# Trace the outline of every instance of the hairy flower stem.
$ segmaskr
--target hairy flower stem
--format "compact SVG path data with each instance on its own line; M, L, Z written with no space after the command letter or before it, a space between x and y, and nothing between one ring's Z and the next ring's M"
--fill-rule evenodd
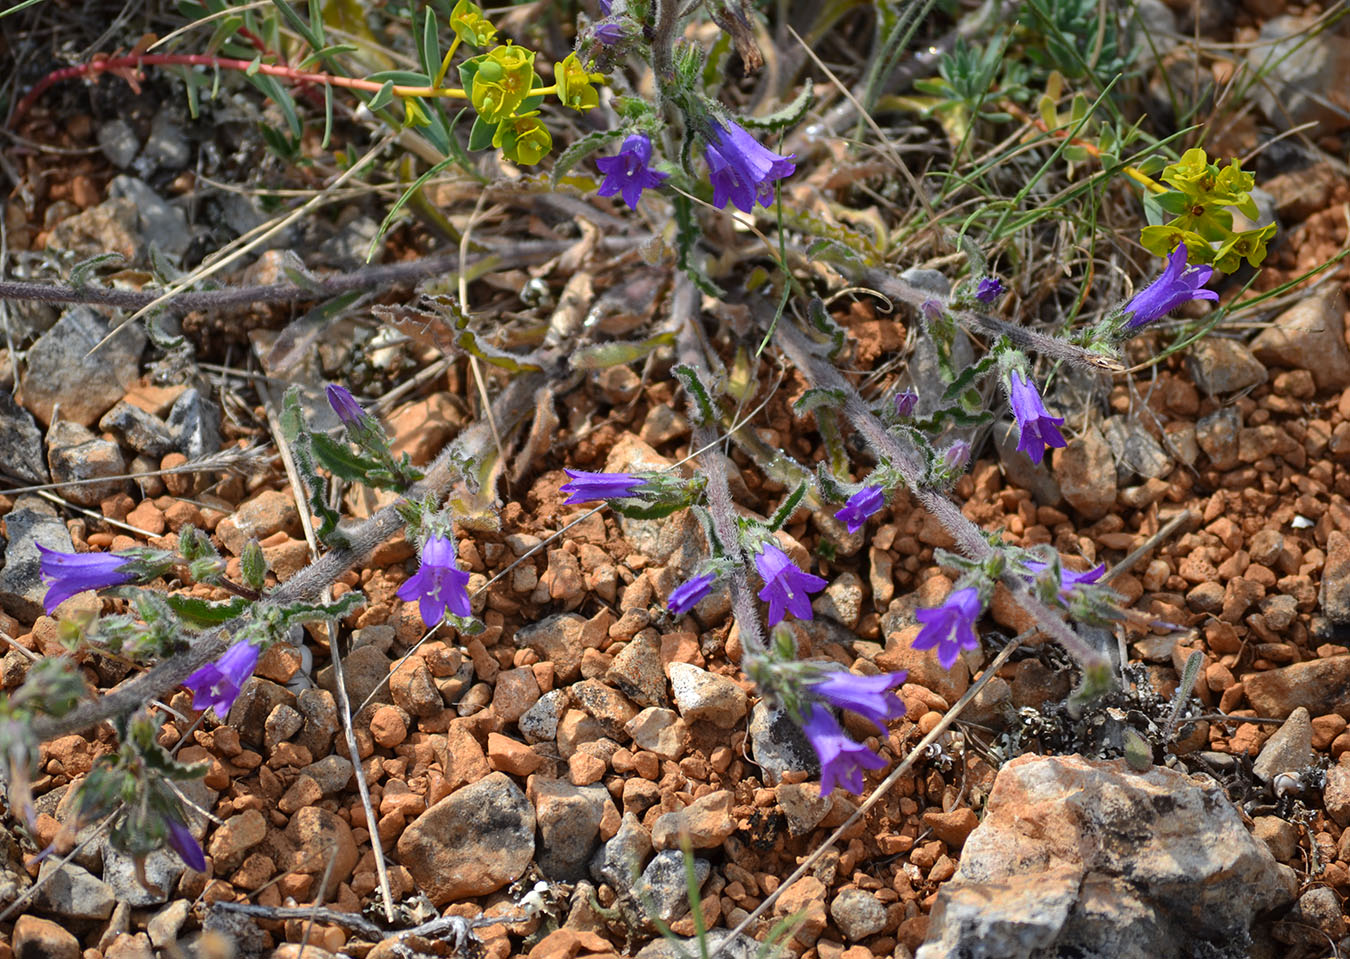
M456 273L462 265L458 253L437 255L411 261L363 268L349 272L308 278L304 284L284 283L181 293L167 304L182 312L234 308L257 303L323 299L352 290L375 289ZM0 280L0 299L66 303L79 303L135 310L141 309L155 302L163 292L123 290L99 287ZM462 263L476 272L503 270L546 261L574 247L574 241L542 241L535 243L517 243L508 252L484 251L464 256ZM599 245L608 252L622 252L644 241L647 236L603 238Z
M1091 352L1063 340L1020 325L1011 324L989 314L966 310L951 310L951 314L964 325L1007 338L1017 346L1077 365L1115 372L1123 371L1125 367L1115 359ZM839 264L841 269L854 274L854 280L861 285L876 290L891 299L908 303L917 309L935 298L933 293L915 286L881 269L873 268L851 271L843 264Z
M37 718L32 727L33 736L40 742L81 731L97 723L130 712L178 687L193 671L218 658L233 641L233 635L251 616L247 613L201 635L187 651L164 661L97 700L85 702L63 716ZM258 604L280 607L299 602L315 602L345 571L366 561L373 551L407 524L396 503L382 509L367 520L343 529L352 545L326 553L265 596ZM445 448L427 469L425 478L407 490L404 499L416 501L428 496L439 501L459 475L454 465L457 454L463 457L466 445L475 444L486 450L493 448L491 435L484 427L462 437L461 442ZM493 405L493 415L503 429L511 428L533 408L533 397L542 380L537 374L514 377Z
M673 48L677 35L679 0L656 0L652 45L652 63L657 82L657 89L661 90L665 84L674 80Z
M705 492L713 527L724 548L733 552L734 567L729 576L731 602L744 655L761 657L768 651L759 613L747 572L751 559L741 547L736 515L727 477L718 434L710 423L696 426L693 435L693 449L707 449L707 454L700 458L700 468L707 481ZM686 273L676 273L671 315L677 325L677 346L681 362L691 367L705 384L711 380L695 326L697 321L698 293ZM694 403L691 417L697 422L699 411Z
M890 462L900 473L920 504L934 516L952 536L961 551L979 563L988 559L995 553L979 528L969 521L952 501L925 483L925 470L916 451L904 445L887 431L852 385L831 365L820 359L803 333L791 323L779 323L777 340L790 360L805 375L812 386L841 391L845 397L844 414L862 435L877 456ZM1085 675L1109 666L1107 659L1083 640L1052 610L1031 593L1021 577L1006 572L1002 580L1020 606L1028 612L1046 634L1057 640L1077 660Z

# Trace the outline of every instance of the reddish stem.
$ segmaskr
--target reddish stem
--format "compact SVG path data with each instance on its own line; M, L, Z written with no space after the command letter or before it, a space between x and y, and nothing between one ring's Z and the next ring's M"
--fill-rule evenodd
M286 79L294 83L311 83L378 92L384 85L375 81L302 71L291 67L257 63L253 61L196 54L137 54L96 58L90 62L57 70L44 77L17 105L8 122L8 127L13 128L32 106L52 85L67 79L111 71L131 81L127 75L146 66L174 65L205 66L243 71L252 71ZM391 90L397 96L464 96L463 91L396 85Z

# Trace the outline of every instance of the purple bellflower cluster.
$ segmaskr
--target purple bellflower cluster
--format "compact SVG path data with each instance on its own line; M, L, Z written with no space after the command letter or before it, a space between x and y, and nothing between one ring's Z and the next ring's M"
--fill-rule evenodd
M668 175L651 169L652 143L645 134L632 134L625 139L618 155L596 159L596 164L605 177L597 193L600 197L619 194L630 208L636 210L642 191L658 187ZM622 37L622 29L616 24L602 24L596 31L597 37L601 37L601 31L610 28L618 32L618 36L604 42L613 42Z
M795 565L783 550L772 543L765 542L753 559L764 584L758 595L760 599L769 604L768 623L771 628L784 619L786 613L790 613L797 618L811 620L813 616L809 594L824 589L829 583L821 577L803 571Z
M560 487L560 491L569 494L563 505L569 505L602 500L632 497L637 489L645 485L646 481L640 477L622 473L591 472L565 469L570 481Z
M424 623L430 627L439 624L447 610L454 615L466 618L472 615L467 586L470 576L456 567L455 541L446 536L432 535L423 543L420 566L417 572L400 586L395 595L406 602L416 601Z
M1010 373L1009 397L1011 406L1019 427L1020 435L1017 449L1025 454L1036 464L1040 465L1047 449L1065 447L1067 443L1057 427L1065 421L1062 417L1050 417L1034 383L1025 378L1020 371L1015 370Z
M711 132L705 137L705 156L714 193L712 203L721 210L730 202L743 212L751 212L756 201L767 208L773 200L775 181L791 175L795 170L795 155L782 156L767 149L743 128L730 119L724 123L713 121Z
M905 714L904 702L889 692L904 682L908 674L903 671L873 676L862 676L837 670L808 684L807 691L817 700L805 706L802 729L821 761L821 797L826 796L838 785L858 795L864 790L863 771L883 768L886 764L882 758L847 734L830 710L821 702L857 713L884 730L889 721Z
M941 606L930 609L919 609L915 614L922 627L912 645L914 649L925 650L937 647L938 662L945 669L952 669L962 649L979 649L979 642L974 630L974 625L982 613L982 604L978 589L970 587L953 591Z
M1219 300L1218 292L1202 288L1212 275L1213 268L1205 265L1187 266L1188 251L1184 243L1180 243L1167 258L1167 265L1161 276L1131 299L1122 310L1131 316L1126 324L1128 329L1135 329L1160 318L1182 304L1194 299Z
M206 863L203 850L186 825L176 820L169 819L167 824L168 828L168 843L186 866L198 872L206 872Z
M879 486L866 486L847 500L844 506L835 515L836 519L846 523L848 532L851 536L863 528L869 518L885 505L885 490Z
M242 640L232 645L217 661L205 665L190 675L182 684L193 692L193 708L199 710L212 709L220 720L224 721L243 686L255 670L260 654L259 648L247 640Z
M44 598L44 608L49 615L64 601L81 592L106 588L132 582L136 577L128 568L133 561L130 557L109 553L66 553L49 549L39 543L37 547L40 554L40 575L50 586Z
M977 285L975 297L979 302L987 304L992 303L1005 293L1006 289L1001 281L996 277L989 276L981 279Z
M1105 564L1101 564L1082 572L1075 571L1061 565L1060 586L1061 599L1067 599L1075 586L1083 584L1095 584L1105 572ZM1022 564L1025 568L1034 574L1039 574L1048 568L1048 564L1037 560L1025 560Z
M674 615L683 615L692 609L711 593L717 577L712 573L704 573L693 577L682 584L672 591L668 601L668 608Z

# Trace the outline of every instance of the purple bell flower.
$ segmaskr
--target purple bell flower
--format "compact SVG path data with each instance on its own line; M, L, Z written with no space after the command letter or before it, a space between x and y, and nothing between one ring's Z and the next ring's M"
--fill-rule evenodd
M612 12L612 0L598 0L598 7L602 16L610 16Z
M245 639L234 644L213 663L208 663L193 673L182 684L193 692L193 708L199 710L212 709L220 720L224 720L242 688L255 669L260 655L260 649Z
M863 528L868 518L880 510L885 504L885 490L879 486L867 486L850 497L842 508L835 514L835 518L847 524L848 533L852 535Z
M1004 285L997 277L983 277L976 286L975 298L982 303L992 303L1006 292Z
M612 22L598 24L594 29L595 39L602 44L609 45L615 44L626 36L626 32L620 24ZM665 174L655 174L656 176L664 178Z
M326 388L326 394L328 402L343 424L349 427L358 426L363 422L367 415L363 408L346 388L336 384L329 384Z
M467 618L472 615L467 589L469 574L456 568L455 543L446 536L433 535L427 539L422 548L421 561L418 571L400 586L395 595L407 602L418 601L420 614L425 624L430 627L440 623L447 609L454 615Z
M1020 434L1017 450L1025 453L1036 465L1041 463L1048 448L1061 448L1068 445L1057 427L1065 421L1062 417L1051 417L1045 407L1036 386L1015 369L1010 375L1009 397L1011 406L1018 423Z
M882 769L886 762L863 744L851 739L827 708L813 703L807 707L802 729L820 759L821 773L820 796L827 796L838 784L854 794L861 794L864 788L863 769Z
M625 139L619 153L615 156L598 158L595 165L606 175L597 193L600 197L621 194L626 204L635 211L643 189L655 189L669 175L650 169L652 146L649 138L642 134L632 134ZM596 35L606 43L614 41L601 38L602 29L611 28L619 31L618 40L622 35L622 29L616 24L605 24L597 28Z
M1167 258L1167 265L1161 276L1131 299L1122 310L1131 316L1126 327L1134 329L1157 319L1184 303L1194 299L1219 300L1218 293L1202 288L1213 274L1213 268L1207 265L1187 266L1187 246L1182 242Z
M881 728L885 728L888 721L905 715L905 705L897 696L887 694L902 684L908 676L906 671L866 676L840 670L828 673L820 679L808 683L808 688L812 694L826 700L835 707L849 710L863 716Z
M976 649L980 646L973 627L983 611L978 590L972 587L953 591L938 608L916 610L916 618L923 626L912 645L914 649L925 650L938 647L938 661L944 669L951 669L955 664L961 649Z
M730 202L743 212L751 212L756 201L768 208L774 197L773 182L795 172L795 155L783 156L768 150L743 128L733 121L713 121L713 131L705 137L705 156L714 193L712 203L721 210Z
M1061 574L1060 591L1061 597L1067 599L1075 586L1082 584L1094 584L1099 580L1106 570L1105 564L1101 564L1082 572L1078 572L1061 565ZM1025 560L1022 565L1033 574L1038 574L1047 568L1049 564L1036 560Z
M125 568L134 561L129 557L108 553L66 553L49 549L38 542L37 547L40 553L40 575L50 586L44 598L44 608L49 615L64 601L81 592L125 584L137 578Z
M187 867L199 872L206 872L206 863L204 853L201 846L193 836L189 828L183 823L170 819L168 823L168 843Z
M668 608L674 615L683 615L692 609L710 594L717 577L712 572L692 577L672 591L668 601Z
M630 474L622 473L590 472L566 469L566 473L570 478L570 482L562 485L559 491L570 494L563 505L569 505L599 500L632 497L636 489L646 484L646 480Z
M755 556L754 563L765 584L757 596L769 604L768 625L772 627L782 620L786 612L800 619L811 620L813 615L808 594L825 588L828 584L827 580L799 569L781 548L767 541Z
M919 397L917 393L912 390L906 390L897 393L894 398L895 407L895 411L898 417L905 418L911 417L917 405Z
M961 469L968 463L971 453L970 444L964 440L956 440L943 452L943 464L949 470L953 471Z

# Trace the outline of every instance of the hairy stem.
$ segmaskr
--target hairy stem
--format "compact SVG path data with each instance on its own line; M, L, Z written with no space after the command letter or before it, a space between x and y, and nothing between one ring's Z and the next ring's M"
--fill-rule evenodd
M796 367L805 374L812 385L841 391L845 397L844 412L878 457L891 463L900 473L920 504L934 516L952 536L961 552L977 562L988 560L995 552L981 530L963 515L954 502L927 485L918 452L902 443L888 432L850 382L831 365L821 360L803 333L791 323L779 323L777 338L784 351ZM1020 606L1027 611L1045 633L1058 641L1079 663L1085 673L1108 665L1105 657L1080 638L1057 614L1031 593L1021 577L1007 573L1001 578Z
M734 507L717 433L711 424L702 424L693 431L693 449L708 449L708 455L700 458L700 468L707 481L706 492L708 508L716 534L726 548L737 553L729 581L733 615L738 626L741 645L746 654L763 656L768 650L747 572L749 560L741 546ZM698 294L692 282L683 271L675 274L675 286L672 302L672 314L678 326L677 343L680 361L693 369L702 381L709 382L710 377L694 325L697 321ZM699 412L696 408L691 411L696 420Z

